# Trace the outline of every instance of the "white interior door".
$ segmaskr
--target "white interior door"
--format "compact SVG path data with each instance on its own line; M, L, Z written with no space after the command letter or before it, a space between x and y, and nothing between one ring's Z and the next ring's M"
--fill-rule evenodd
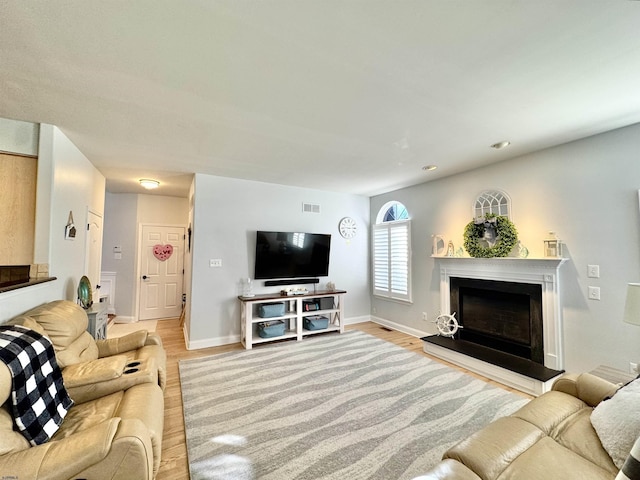
M141 264L139 320L155 319L176 317L180 316L182 306L184 247L184 227L155 226L143 225L142 230L141 255Z

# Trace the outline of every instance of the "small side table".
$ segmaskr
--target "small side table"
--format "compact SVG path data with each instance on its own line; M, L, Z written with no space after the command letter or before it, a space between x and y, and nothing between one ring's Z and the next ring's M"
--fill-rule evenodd
M99 302L93 304L86 312L89 320L87 330L95 339L107 339L107 327L108 321L107 306L106 302Z
M610 367L604 365L600 365L595 369L589 372L591 374L601 378L615 384L625 384L635 379L637 375L632 374Z

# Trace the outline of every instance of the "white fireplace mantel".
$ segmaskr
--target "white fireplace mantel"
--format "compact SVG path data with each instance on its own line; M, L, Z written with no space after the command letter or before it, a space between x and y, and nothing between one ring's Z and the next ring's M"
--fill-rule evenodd
M562 334L563 330L559 290L559 268L567 260L562 258L479 258L457 257L433 257L440 269L440 312L450 314L450 279L454 277L535 284L541 285L542 295L543 335L544 355L544 366L556 370L563 370L564 364ZM488 371L480 371L476 368L479 373L491 377Z

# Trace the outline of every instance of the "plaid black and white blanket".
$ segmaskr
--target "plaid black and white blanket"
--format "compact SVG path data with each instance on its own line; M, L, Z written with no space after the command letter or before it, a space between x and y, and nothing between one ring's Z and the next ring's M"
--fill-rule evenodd
M14 421L18 429L29 441L34 446L47 442L58 429L73 403L64 386L61 371L57 364L53 347L48 338L34 331L21 326L0 326L0 358L8 367L12 375L12 404Z

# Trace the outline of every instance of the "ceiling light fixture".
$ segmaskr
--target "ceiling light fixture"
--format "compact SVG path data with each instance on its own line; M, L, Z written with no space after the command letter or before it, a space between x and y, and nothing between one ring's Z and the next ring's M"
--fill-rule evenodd
M141 186L148 190L158 188L160 183L156 180L148 179L140 179L139 182Z
M432 171L438 168L437 167L436 165L427 165L422 167L422 170L427 171Z
M510 145L510 142L508 141L502 141L491 145L491 149L492 148L499 150L504 148Z

